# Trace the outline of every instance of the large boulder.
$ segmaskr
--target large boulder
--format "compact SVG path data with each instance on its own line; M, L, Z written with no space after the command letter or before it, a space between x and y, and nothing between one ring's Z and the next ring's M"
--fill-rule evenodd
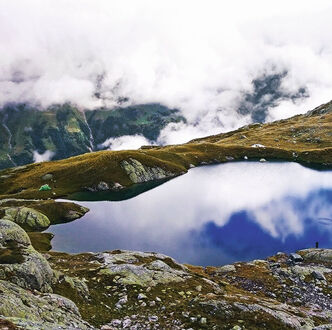
M137 160L132 158L127 159L129 160L124 160L121 162L121 166L129 177L133 183L141 183L155 180L159 180L175 176L175 174L165 170L157 166L153 167L149 167L143 164Z
M0 280L0 312L1 318L12 322L20 328L27 329L43 329L47 330L54 329L88 329L92 328L87 322L83 321L76 305L70 300L61 296L53 294L33 294L12 283Z
M27 207L9 207L4 210L5 214L4 218L12 221L20 225L23 229L34 231L43 230L47 229L50 225L50 221L47 216L31 208Z
M148 253L133 251L119 250L118 253L112 252L106 252L98 254L97 257L104 267L98 273L118 277L117 283L133 285L138 285L143 287L154 286L158 284L165 284L173 282L182 282L190 278L190 276L186 267L178 263L173 259L162 254L154 253Z
M29 237L26 233L20 226L9 220L1 219L0 222L0 279L9 281L18 285L23 288L45 292L52 292L51 286L55 278L52 270L46 259L32 247Z
M306 249L298 251L299 254L301 254L302 258L306 261L316 262L319 263L321 262L330 263L332 264L332 249L317 249L314 248L310 249Z

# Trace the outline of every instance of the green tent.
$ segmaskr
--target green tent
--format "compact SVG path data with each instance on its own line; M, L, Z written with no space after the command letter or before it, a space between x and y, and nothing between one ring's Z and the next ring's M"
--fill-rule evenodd
M39 191L47 191L51 190L51 187L47 184L43 185L39 188Z

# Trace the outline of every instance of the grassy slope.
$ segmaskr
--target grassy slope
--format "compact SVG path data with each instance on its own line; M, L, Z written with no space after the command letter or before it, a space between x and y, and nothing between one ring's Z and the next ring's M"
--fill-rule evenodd
M21 198L54 198L82 191L84 187L94 185L101 181L109 183L117 182L128 188L132 183L120 165L121 160L134 158L147 166L157 166L172 172L176 175L184 174L190 167L190 163L196 166L208 163L219 163L229 161L231 156L234 160L242 160L246 155L250 161L259 159L296 161L311 166L324 166L328 168L332 168L332 101L315 109L305 115L296 116L289 119L266 124L256 124L247 126L235 131L227 133L194 140L182 145L176 145L163 147L145 148L141 150L127 151L104 151L86 154L58 161L33 164L24 167L5 170L0 172L0 198L10 197ZM52 173L55 180L50 183L53 191L47 192L39 192L38 188L44 183L41 178L45 173ZM258 143L265 146L265 148L255 148L251 146Z

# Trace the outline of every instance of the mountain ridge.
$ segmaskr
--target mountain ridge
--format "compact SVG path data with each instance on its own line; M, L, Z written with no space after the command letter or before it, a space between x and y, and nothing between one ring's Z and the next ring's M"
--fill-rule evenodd
M93 110L80 110L75 106L70 104L54 105L45 109L41 109L25 104L8 105L0 111L0 134L0 169L18 166L33 163L35 159L34 154L46 157L45 152L52 156L54 160L62 159L93 151L105 149L102 144L105 140L122 136L140 134L150 141L156 141L160 132L168 123L185 121L178 110L168 108L159 104L147 104L110 109L104 108Z

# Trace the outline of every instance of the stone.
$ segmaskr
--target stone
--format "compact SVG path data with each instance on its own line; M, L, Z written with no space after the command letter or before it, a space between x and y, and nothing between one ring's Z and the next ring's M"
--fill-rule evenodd
M266 148L264 145L256 143L256 144L251 145L252 148Z
M124 295L117 303L117 304L122 305L126 304L128 302L128 298L127 295Z
M199 285L195 287L196 291L201 292L202 291L202 287L203 286Z
M158 316L154 315L150 316L149 315L148 320L151 322L157 322L158 320Z
M147 296L145 294L141 293L140 293L137 298L139 300L147 299Z
M332 249L305 249L307 250L302 250L300 251L303 256L303 259L307 261L318 262L323 262L332 263Z
M217 268L217 273L226 273L236 271L236 267L233 265L225 265Z
M262 162L266 162L268 161L264 158L262 158L258 161Z
M296 253L291 253L290 255L290 259L295 262L302 262L303 260L303 258L301 257L302 256Z
M326 280L325 276L320 272L318 271L314 271L310 274L316 279L319 280L326 281Z
M4 218L12 221L16 223L26 230L36 231L43 230L47 229L51 223L47 216L31 208L25 207L12 207L8 208L5 208L5 214Z
M124 188L120 183L116 182L115 182L112 187L112 190L116 190L114 191L120 190Z
M98 272L101 274L108 274L114 276L119 276L117 282L122 284L131 285L138 285L144 287L154 286L158 284L164 284L172 282L181 282L188 278L188 274L185 270L184 266L177 263L171 258L161 254L125 251L124 250L116 254L106 253L102 253L98 254L98 257L105 267ZM162 260L168 259L173 263L175 268L171 267ZM143 264L139 263L139 258L145 258L150 261ZM151 261L151 259L156 259Z
M203 316L200 320L200 324L205 325L207 323L207 319L204 317Z
M132 323L131 319L130 318L126 318L122 323L122 327L124 328L128 328Z
M28 291L10 282L0 280L0 314L2 319L9 319L23 329L72 329L75 323L77 329L90 329L92 328L87 322L83 321L76 305L70 299L53 294L39 295L41 294L32 294Z
M110 189L108 184L106 182L102 181L98 183L97 186L97 190L100 191L106 191Z
M153 167L149 167L144 165L136 159L130 158L127 160L123 160L120 164L123 169L133 183L141 183L150 181L154 180L158 180L166 178L175 176L175 174L169 171L167 171L157 166Z
M10 253L12 250L13 259L6 262L0 259L0 279L9 281L23 288L33 290L37 290L41 292L52 292L51 286L55 279L55 276L46 259L32 247L31 243L29 238L23 229L12 221L2 219L0 222L0 247L9 249ZM12 242L9 248L8 246L8 242Z
M49 173L46 174L41 177L41 179L44 181L49 181L53 179L53 175Z

